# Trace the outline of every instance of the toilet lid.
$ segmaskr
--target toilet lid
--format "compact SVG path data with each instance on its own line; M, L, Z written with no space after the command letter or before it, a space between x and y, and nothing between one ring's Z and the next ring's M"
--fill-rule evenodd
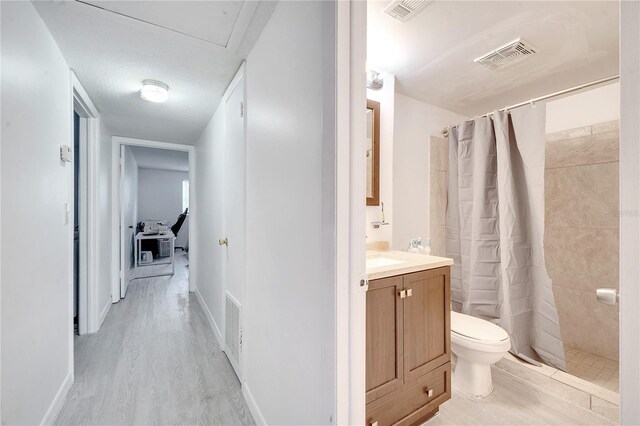
M504 329L488 321L468 315L458 313L451 311L451 330L452 332L470 339L481 341L491 341L495 342L502 341L509 339L509 335Z

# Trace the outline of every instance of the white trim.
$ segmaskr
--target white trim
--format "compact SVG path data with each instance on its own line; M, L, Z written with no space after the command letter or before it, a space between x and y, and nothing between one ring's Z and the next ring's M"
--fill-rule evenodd
M58 414L59 414L73 383L73 373L69 373L65 378L60 387L57 393L42 420L40 424L43 425L50 425L54 423Z
M246 382L244 382L242 386L242 393L244 397L248 407L255 421L256 425L267 425L266 420L263 415Z
M107 315L111 309L112 303L110 299L107 299L107 300L104 307L101 311L99 318L98 325L98 330L99 330L105 320Z
M640 255L640 170L638 166L640 162L640 147L637 142L640 137L640 123L638 119L640 112L640 32L637 25L640 20L640 6L638 2L620 1L620 52L625 52L621 55L620 66L621 107L620 128L620 294L620 380L621 425L640 425L640 366L637 362L640 358L640 299L640 266L638 262Z
M349 171L350 161L350 80L351 76L350 59L350 2L336 2L336 57L336 111L336 247L336 306L335 310L336 356L336 424L350 424L349 412L351 375L349 369L349 338L350 334L349 319L349 231L350 179Z
M189 194L191 206L197 206L196 193L197 182L195 178L196 174L195 149L194 145L187 145L131 138L116 136L112 136L112 218L111 229L112 251L112 302L116 304L120 299L120 198L120 175L119 170L120 146L123 145L155 148L187 152L189 159ZM189 260L189 291L193 292L197 287L194 279L197 275L197 208L190 210L189 242L190 252L193 252Z
M366 101L366 44L367 2L338 2L336 32L336 78L337 150L336 154L337 218L336 228L337 240L337 263L336 322L337 350L336 381L337 401L336 424L365 424L365 299L367 286L360 286L360 280L366 279L365 222L365 164L361 159L365 157L365 143L366 121L364 106Z
M219 344L220 348L223 348L223 343L224 341L220 330L216 323L214 318L198 288L196 288L194 292L199 303L204 312L207 319Z
M98 250L98 239L97 234L99 230L96 224L98 209L98 175L97 171L99 142L99 112L72 70L70 71L72 91L72 130L73 128L73 111L77 111L82 118L84 123L81 142L83 148L78 155L82 155L80 168L81 190L85 196L80 199L80 229L85 229L80 238L81 266L81 279L79 296L79 334L93 333L99 330L100 324L97 302L98 262L97 256ZM71 231L73 239L73 226L70 226Z

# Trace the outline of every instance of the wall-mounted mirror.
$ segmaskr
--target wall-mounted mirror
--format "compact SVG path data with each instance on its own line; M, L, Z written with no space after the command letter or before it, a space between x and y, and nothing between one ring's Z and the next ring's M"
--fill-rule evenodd
M380 175L380 103L371 100L367 100L367 139L366 162L366 206L378 206L380 202L380 188L379 190Z

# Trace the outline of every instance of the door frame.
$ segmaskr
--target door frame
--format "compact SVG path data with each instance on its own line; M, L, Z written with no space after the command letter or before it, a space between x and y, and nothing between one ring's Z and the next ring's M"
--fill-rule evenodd
M79 198L79 228L84 231L80 233L79 242L80 261L79 270L78 312L78 329L80 335L97 332L100 326L96 286L98 280L97 255L98 251L97 240L97 201L98 176L97 172L100 122L100 114L73 71L70 71L72 94L71 130L73 127L73 111L80 115L80 151L72 155L80 155L79 186L79 192L84 195ZM70 224L74 224L73 201L70 208ZM73 302L70 311L70 326L73 331ZM73 245L74 226L70 226L71 241ZM73 277L73 255L70 261L71 273ZM70 298L73 298L73 279L71 286ZM73 350L73 332L70 344ZM74 183L72 179L71 195Z
M335 2L335 120L336 144L335 148L336 210L336 271L336 307L335 311L336 361L335 375L336 407L336 424L361 424L365 423L366 303L366 216L365 212L366 186L365 178L366 138L366 87L367 5L365 1Z
M640 4L632 1L620 1L620 52L624 52L620 58L620 101L621 105L620 124L620 266L620 401L621 425L635 425L640 423L640 366L637 361L640 357L640 294L640 265L638 260L640 255L640 170L637 166L640 162L640 124L637 119L640 114L640 37L638 26L640 19Z
M196 178L195 149L194 145L189 145L123 137L112 136L112 153L111 166L112 188L111 238L112 246L112 260L111 264L112 276L112 303L120 302L121 259L120 254L121 249L120 228L121 191L120 184L120 145L145 147L187 152L189 164L189 213L190 217L189 230L189 245L190 249L189 268L189 292L193 292L196 288L195 279L197 267L197 213L196 190L197 185Z

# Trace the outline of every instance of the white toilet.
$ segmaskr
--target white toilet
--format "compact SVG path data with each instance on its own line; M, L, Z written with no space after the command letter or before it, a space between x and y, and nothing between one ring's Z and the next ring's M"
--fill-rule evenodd
M453 388L465 394L478 398L486 397L492 393L493 389L491 371L491 366L500 360L508 351L511 347L509 335L504 329L488 321L451 311L451 349L457 360L453 374Z

